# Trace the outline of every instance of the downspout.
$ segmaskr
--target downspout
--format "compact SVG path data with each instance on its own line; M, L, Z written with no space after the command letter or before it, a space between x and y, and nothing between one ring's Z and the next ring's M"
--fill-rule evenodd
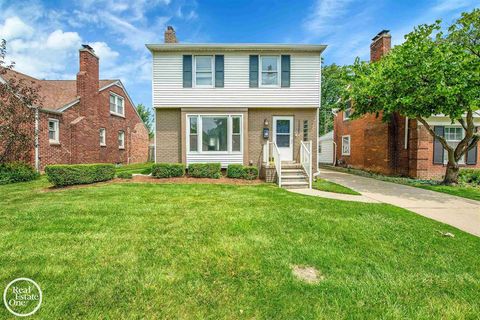
M334 145L333 161L332 165L335 166L336 164L336 159L337 145L335 141L335 137L332 141Z
M312 147L312 151L313 153L313 149L315 149L316 155L316 172L319 173L318 149L319 139L319 133L320 119L319 117L322 99L321 93L323 92L321 91L322 85L322 61L321 54L320 52L319 59L320 57L319 76L319 104L317 110L317 122L318 124L316 132L317 137L316 141L316 145L315 148Z
M35 116L34 135L34 145L35 169L38 173L40 171L39 154L39 112L38 108L35 108Z

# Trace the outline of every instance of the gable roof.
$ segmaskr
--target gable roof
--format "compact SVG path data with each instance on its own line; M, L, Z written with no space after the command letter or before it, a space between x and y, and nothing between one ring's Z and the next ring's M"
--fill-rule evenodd
M61 112L68 107L77 103L79 98L77 94L76 80L40 80L19 72L7 69L5 74L1 75L0 77L7 81L11 79L15 79L18 81L22 80L26 82L31 83L39 88L39 94L42 100L42 109ZM120 80L100 80L99 89L103 88L115 83Z

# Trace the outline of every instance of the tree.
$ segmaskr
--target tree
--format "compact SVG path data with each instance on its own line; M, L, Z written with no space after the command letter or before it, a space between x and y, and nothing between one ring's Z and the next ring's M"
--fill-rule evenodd
M153 114L151 110L143 105L144 104L138 104L136 108L139 115L146 126L148 130L149 134L149 138L153 138Z
M13 77L4 83L0 82L0 163L3 163L22 160L28 161L35 143L36 137L38 134L34 128L35 118L41 105L41 101L38 90L38 86L34 82L30 82L22 79L18 80ZM4 77L9 72L13 69L14 63L8 64L5 61L6 51L6 40L0 41L0 76Z
M343 99L351 98L354 103L354 118L369 113L382 114L385 121L389 120L394 113L416 120L422 124L434 138L438 140L447 152L448 160L444 181L445 185L458 183L459 161L480 140L480 133L476 132L474 122L474 113L479 110L480 100L480 10L476 9L469 13L464 13L446 32L441 30L441 21L428 25L421 25L405 36L405 42L394 48L378 62L371 63L361 62L357 58L346 74L346 81L351 85L342 93ZM464 131L464 137L456 147L450 145L442 135L436 133L429 124L428 118L435 115L443 115L449 118L451 122L460 124Z
M341 97L341 93L345 85L345 83L343 75L346 68L335 64L322 66L321 93L321 106L319 112L319 135L322 135L332 130L333 130L333 122L334 116L331 110L337 108L337 102Z

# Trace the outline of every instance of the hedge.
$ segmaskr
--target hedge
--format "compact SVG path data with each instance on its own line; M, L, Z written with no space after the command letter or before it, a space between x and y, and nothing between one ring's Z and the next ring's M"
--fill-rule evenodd
M462 182L474 185L480 185L480 169L461 169L459 173L459 180Z
M115 166L112 164L80 164L78 165L50 165L45 168L45 172L49 182L56 186L65 186L83 184L88 184L97 182L110 180L114 178L115 174Z
M188 167L188 175L192 177L199 178L213 178L217 179L221 177L221 164L219 163L196 163L194 164L190 164Z
M253 180L257 178L258 176L258 171L257 167L253 166L244 166L240 164L229 164L227 168L227 177L231 178L242 179Z
M180 163L157 163L152 165L152 176L156 178L164 178L177 177L181 177L185 175L185 165Z
M12 162L8 163L0 163L0 185L4 184L29 181L37 179L39 175L32 166L26 163L22 162Z

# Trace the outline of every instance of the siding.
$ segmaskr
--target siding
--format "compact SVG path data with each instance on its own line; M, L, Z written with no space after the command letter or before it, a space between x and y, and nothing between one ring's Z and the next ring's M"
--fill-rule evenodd
M319 152L318 157L319 164L320 163L332 164L333 160L334 148L333 139L329 139L329 140L320 141L319 144L321 148L321 152Z
M214 107L218 106L253 107L318 107L319 103L320 69L320 55L311 53L291 53L291 88L249 88L249 54L258 54L258 52L244 53L217 52L225 56L225 78L224 88L183 88L182 73L182 53L166 53L154 52L153 57L153 99L154 107ZM202 51L202 55L209 54ZM280 54L289 54L287 51ZM195 54L190 52L184 54Z

